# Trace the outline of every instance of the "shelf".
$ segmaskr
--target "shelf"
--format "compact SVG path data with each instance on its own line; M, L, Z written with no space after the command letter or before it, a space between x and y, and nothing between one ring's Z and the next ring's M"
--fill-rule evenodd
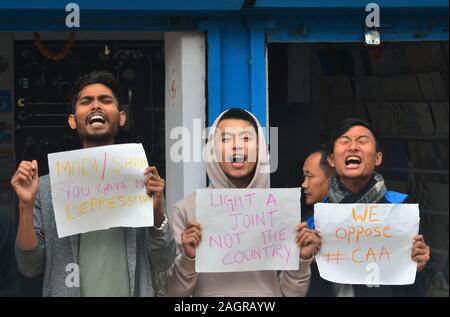
M446 176L450 175L448 170L438 170L426 169L406 168L402 168L386 167L382 167L384 168L379 168L379 171L386 172L393 172L410 173L421 174L438 175L442 175Z
M16 127L17 130L26 129L35 129L52 128L56 128L63 129L61 128L67 129L70 127L67 125L44 125L40 126L36 125L21 125Z
M424 210L419 210L426 215L438 216L449 217L449 212L435 210L431 210L423 209Z
M15 143L4 143L0 144L0 150L14 150L15 146Z
M440 140L449 140L449 135L399 135L395 135L388 134L379 136L383 139L393 139L412 140L435 141Z
M381 134L379 135L380 139L392 139L407 140L411 140L428 141L449 140L449 136L448 134L428 135L406 135L386 134ZM328 138L331 136L328 134L320 134L320 137L324 137Z

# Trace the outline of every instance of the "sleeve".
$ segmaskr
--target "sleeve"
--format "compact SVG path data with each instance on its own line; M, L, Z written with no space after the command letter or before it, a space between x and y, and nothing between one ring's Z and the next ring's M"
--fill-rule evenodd
M181 241L181 234L185 229L187 222L187 218L179 209L175 207L171 214L170 220L171 228L172 228L175 240L177 254L173 263L166 271L159 274L157 282L159 289L171 297L185 297L192 296L197 282L197 274L195 270L195 259L188 258L184 253Z
M304 260L300 258L299 269L298 271L281 271L278 275L281 289L283 296L290 297L305 297L308 291L310 282L311 272L310 266L313 258L312 256L309 260Z
M392 286L394 296L409 297L422 297L426 296L432 281L436 274L436 267L434 258L430 254L430 260L422 271L416 274L416 278L414 283L410 285Z
M175 244L170 226L171 225L167 224L160 230L153 227L150 227L147 232L147 240L146 238L147 251L149 255L150 261L152 265L153 271L162 272L167 270L173 262L175 257Z
M432 280L436 274L436 267L434 258L430 255L430 260L422 271L416 274L416 278L414 284L411 285L399 286L394 287L394 292L396 296L400 296L417 297L425 296L431 284ZM425 242L427 243L426 237L424 233L422 222L420 222L419 229L419 234L424 235ZM417 203L412 197L408 196L404 203Z
M35 248L29 250L25 250L20 247L16 241L15 248L15 253L18 269L20 273L26 277L31 278L35 277L40 274L44 273L45 263L45 235L43 227L41 204L40 192L39 190L34 201L33 216L33 221L35 232L37 237L38 243Z

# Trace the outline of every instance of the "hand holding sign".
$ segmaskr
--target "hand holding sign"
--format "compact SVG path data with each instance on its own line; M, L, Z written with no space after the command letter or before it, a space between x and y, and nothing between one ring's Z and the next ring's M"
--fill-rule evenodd
M201 226L199 223L195 222L189 222L187 228L182 232L181 237L183 248L186 255L191 258L195 258L196 254L196 250L199 245L201 241L202 236L201 231Z
M154 165L145 169L144 173L145 177L144 182L146 189L147 195L153 198L153 204L155 225L158 227L160 226L163 220L164 216L164 206L163 208L164 195L165 181L160 177L157 169Z
M411 256L414 261L417 262L417 272L421 272L423 270L430 259L430 250L429 246L425 244L424 238L422 235L418 235L414 237L414 242Z
M316 230L312 230L308 229L308 225L304 222L297 226L296 231L297 233L296 238L296 242L300 249L300 257L305 260L310 259L314 255L319 252L322 243L322 239L319 232Z

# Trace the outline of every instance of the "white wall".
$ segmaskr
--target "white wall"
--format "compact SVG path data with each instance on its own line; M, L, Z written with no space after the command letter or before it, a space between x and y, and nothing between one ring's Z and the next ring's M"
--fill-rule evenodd
M165 59L166 63L165 76L165 99L166 159L166 198L169 214L174 203L194 192L198 188L206 187L206 175L205 166L198 160L201 156L201 148L204 144L204 140L199 140L199 131L194 131L194 120L201 120L201 128L205 127L205 114L206 106L205 83L206 71L205 38L203 33L165 33ZM190 162L175 162L171 156L171 149L180 144L181 136L175 139L171 139L171 133L175 127L185 127L189 133L182 151L189 156Z

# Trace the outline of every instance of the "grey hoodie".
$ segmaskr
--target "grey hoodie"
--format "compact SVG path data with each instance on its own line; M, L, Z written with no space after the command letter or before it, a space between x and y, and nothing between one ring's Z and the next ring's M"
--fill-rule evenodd
M158 281L160 288L170 296L191 296L244 297L257 297L264 296L268 297L281 296L305 296L309 288L311 259L306 261L300 259L299 271L264 271L221 273L196 273L194 260L185 255L181 241L181 234L185 229L189 221L196 221L196 200L195 193L176 203L173 208L170 217L170 221L177 247L177 255L173 264L168 270L160 275ZM258 125L258 160L254 177L247 188L270 188L268 156L264 133L257 119L253 116ZM234 184L226 177L216 160L208 160L206 168L211 188L237 188ZM225 111L216 120L211 129L207 145L208 153L216 153L214 146L214 131Z

